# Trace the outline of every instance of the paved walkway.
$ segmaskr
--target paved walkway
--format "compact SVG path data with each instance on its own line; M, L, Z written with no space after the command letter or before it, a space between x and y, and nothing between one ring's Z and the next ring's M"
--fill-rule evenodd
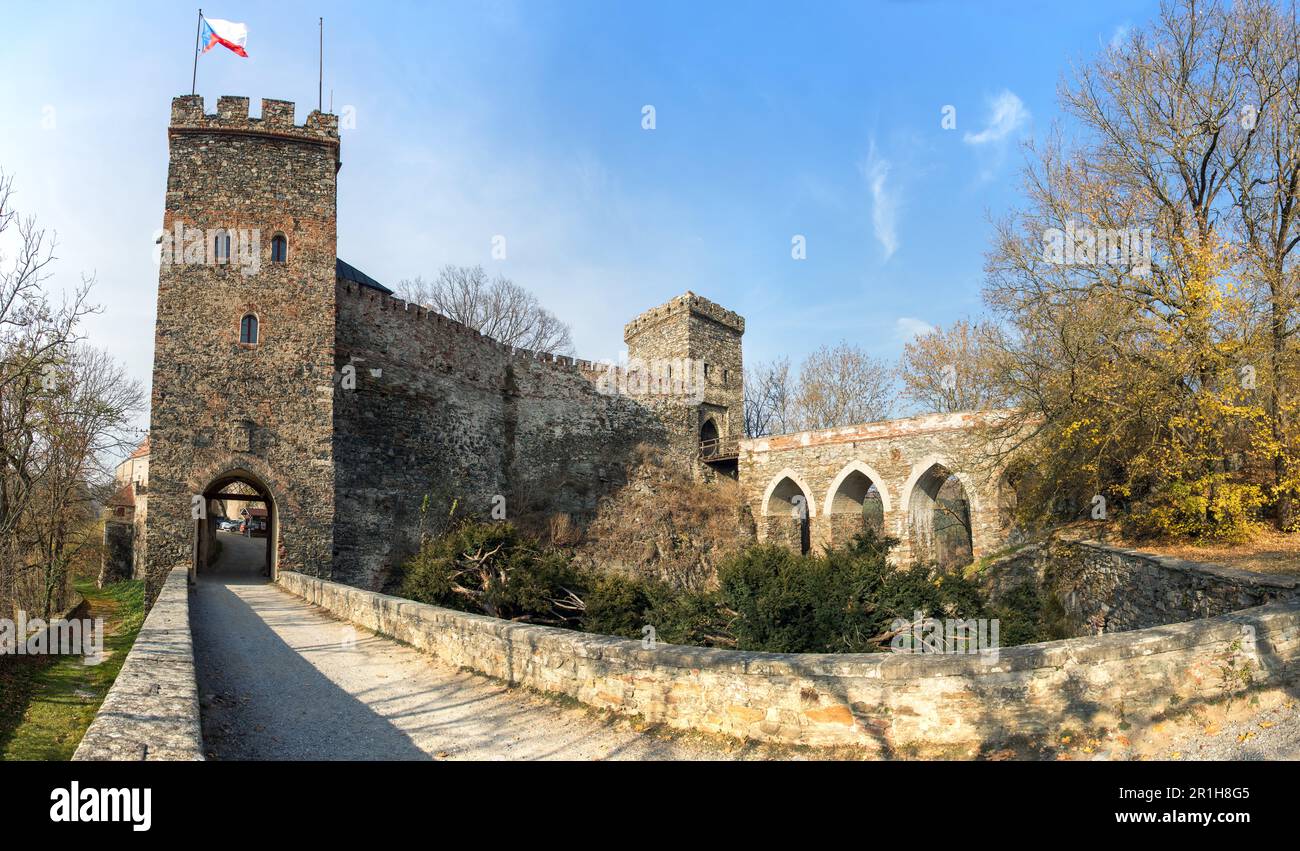
M191 610L206 752L214 759L420 760L425 759L682 759L761 758L762 747L739 747L729 754L712 740L699 737L672 737L638 731L627 720L603 718L457 670L411 648L340 621L257 576L265 541L222 532L223 556L214 568L200 575Z

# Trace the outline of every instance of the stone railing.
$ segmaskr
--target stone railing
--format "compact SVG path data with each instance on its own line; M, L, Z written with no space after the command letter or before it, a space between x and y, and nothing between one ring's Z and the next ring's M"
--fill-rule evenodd
M990 563L983 573L986 586L995 600L1027 581L1035 584L1039 590L1050 594L1079 626L1079 634L1125 631L1206 618L1278 601L1300 600L1300 576L1262 574L1116 547L1093 541L1053 540L1043 544L1032 544Z
M971 755L1004 742L1052 736L1063 728L1145 724L1168 709L1216 700L1245 686L1222 671L1249 669L1255 685L1293 681L1300 666L1300 602L1272 604L1210 619L1115 634L1003 649L994 656L907 654L773 654L666 645L644 646L640 641L520 624L431 606L285 571L277 578L280 586L337 616L425 651L451 666L467 668L512 683L573 697L591 706L671 726L791 744L860 746L882 755L924 754Z
M189 616L188 565L178 565L170 571L113 685L75 753L73 760L203 760L199 707Z

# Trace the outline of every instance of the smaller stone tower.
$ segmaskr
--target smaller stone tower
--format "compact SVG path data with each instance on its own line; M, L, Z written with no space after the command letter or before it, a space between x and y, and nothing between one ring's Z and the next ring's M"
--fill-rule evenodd
M647 403L658 411L668 429L669 450L687 457L698 457L713 468L734 476L738 440L744 436L742 338L744 331L744 317L690 291L643 313L625 325L624 339L628 347L629 371L642 371L649 377Z

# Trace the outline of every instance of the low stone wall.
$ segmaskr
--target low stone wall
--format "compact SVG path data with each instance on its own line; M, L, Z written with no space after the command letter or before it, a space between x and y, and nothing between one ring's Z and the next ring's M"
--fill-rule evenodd
M199 707L189 615L188 565L178 565L170 571L113 685L73 756L73 760L203 760Z
M1300 577L1260 574L1105 545L1094 541L1054 541L1041 545L1031 545L992 563L983 571L988 589L995 600L1025 582L1034 582L1041 591L1051 594L1080 626L1080 634L1124 631L1211 617L1277 601L1300 600Z
M356 624L403 641L446 662L518 684L571 696L592 706L668 725L781 743L861 746L885 756L921 754L971 755L999 744L1053 735L1062 729L1145 723L1171 707L1219 698L1244 686L1222 675L1228 663L1250 667L1255 684L1290 682L1300 675L1300 603L1276 604L1191 623L1005 649L994 657L892 654L772 654L665 645L647 648L638 641L515 623L453 611L284 571L277 580L284 589Z

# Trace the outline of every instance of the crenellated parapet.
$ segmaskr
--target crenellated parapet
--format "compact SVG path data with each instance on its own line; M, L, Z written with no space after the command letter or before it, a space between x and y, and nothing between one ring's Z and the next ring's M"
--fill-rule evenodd
M266 552L267 569L295 565L304 570L327 570L333 551L333 348L337 263L336 212L339 136L336 116L312 113L302 125L295 124L293 102L263 99L260 118L250 118L247 97L221 97L213 115L205 112L203 97L174 97L168 131L168 171L162 212L151 406L152 481L148 527L148 591L153 597L177 561L194 558L197 566L216 541L216 529L206 525L197 531L190 513L194 497L218 476L228 476L266 493L276 545Z
M745 327L744 318L738 313L731 311L708 299L689 291L661 305L645 311L625 325L624 334L625 340L629 340L650 327L673 317L686 314L691 314L709 319L739 334L743 334Z
M217 132L254 135L338 147L339 143L338 115L313 110L302 125L295 125L295 104L289 101L263 98L261 102L261 118L252 118L249 114L250 99L246 97L222 96L218 99L216 114L205 113L203 96L198 95L173 97L169 135L199 132Z

